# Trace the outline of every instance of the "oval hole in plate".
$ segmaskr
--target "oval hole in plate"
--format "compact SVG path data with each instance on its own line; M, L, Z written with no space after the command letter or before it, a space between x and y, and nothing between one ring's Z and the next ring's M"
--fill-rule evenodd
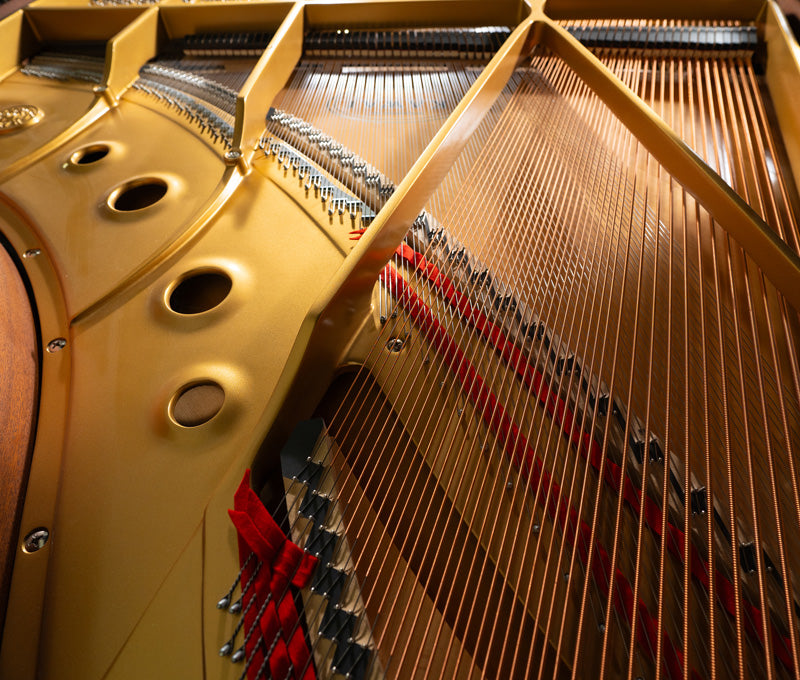
M158 202L167 192L167 184L164 180L156 178L147 178L132 181L125 184L113 191L108 200L109 206L116 211L129 212L144 209Z
M99 161L106 157L110 151L110 147L105 144L93 144L79 149L72 154L69 160L72 165L88 165Z
M196 427L209 421L219 412L223 405L225 397L224 391L220 385L212 381L206 381L189 385L181 389L174 398L172 406L172 416L177 423L185 427Z
M207 270L188 274L175 286L169 296L168 304L170 309L176 313L188 315L201 313L212 309L220 304L228 295L232 286L231 278L225 272L218 270Z

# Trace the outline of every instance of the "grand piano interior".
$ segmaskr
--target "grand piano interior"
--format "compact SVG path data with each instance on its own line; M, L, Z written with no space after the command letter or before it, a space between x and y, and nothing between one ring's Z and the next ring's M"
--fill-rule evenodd
M773 1L401 0L330 2L131 0L13 0L0 6L0 369L0 678L528 678L800 678L800 365L800 232L798 220L800 49Z

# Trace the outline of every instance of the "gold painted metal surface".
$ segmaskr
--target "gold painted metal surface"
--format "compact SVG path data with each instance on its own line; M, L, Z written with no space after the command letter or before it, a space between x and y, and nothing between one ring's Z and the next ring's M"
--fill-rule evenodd
M241 150L249 156L255 147L263 129L264 111L268 109L276 94L287 80L292 69L301 56L304 25L302 6L296 5L287 14L277 33L244 85L237 101L237 123L232 147Z
M0 110L0 134L6 134L35 124L39 122L43 116L42 111L33 105L22 104L8 106Z
M6 178L22 167L29 164L31 157L35 158L41 147L50 147L55 139L55 146L65 131L69 133L79 121L93 118L107 107L96 104L96 96L89 84L75 84L65 87L54 87L31 82L29 77L17 73L3 80L2 107L25 105L35 106L41 113L41 121L23 135L20 130L4 136L8 148L5 152L3 168L0 172L0 178Z
M767 81L786 148L795 177L800 173L800 124L793 101L792 93L796 79L800 73L800 47L789 31L785 18L776 6L771 3L766 8L766 19L765 34L768 41Z
M36 39L26 15L21 12L17 12L0 21L0 42L4 47L0 53L0 77L4 78L10 73L15 71L22 58L29 56L34 47Z
M89 8L88 2L40 2L0 22L0 111L27 103L44 113L39 123L0 134L0 230L19 255L36 248L40 254L23 260L39 315L41 344L63 337L63 350L43 354L39 413L21 534L38 525L51 528L53 538L44 550L17 558L0 654L0 677L43 678L239 677L241 669L216 655L234 625L213 608L238 568L236 539L226 512L245 468L252 466L257 487L274 475L278 450L300 417L310 415L340 367L367 360L366 344L377 336L374 315L376 278L454 164L521 65L538 49L548 48L619 118L662 170L709 211L697 224L712 225L719 243L730 235L747 253L754 283L765 279L765 305L776 322L788 318L786 336L794 337L800 305L800 257L684 141L617 76L563 29L556 19L615 17L754 20L765 6L766 78L794 176L800 167L798 120L790 93L800 87L797 50L775 5L753 1L633 5L559 1L486 3L475 0L292 3L280 2L162 2L157 7ZM372 223L329 209L290 165L260 149L266 114L303 56L303 35L310 30L343 27L389 27L407 24L431 26L508 25L513 33L426 142ZM241 31L254 26L275 34L236 96L231 149L178 108L135 88L138 70L172 39L195 33ZM68 40L105 41L105 68L99 90L78 81L43 81L22 74L18 67L46 44ZM182 313L170 308L177 285L210 271L230 280L230 291L206 312ZM181 393L195 384L216 384L225 394L220 411L207 422L188 428L175 421L173 404ZM391 364L379 363L372 370L407 423L422 411L391 382ZM514 583L530 572L544 580L549 558L540 553L513 560L496 572ZM445 468L421 453L437 476L499 474L491 461L462 461ZM499 485L480 499L482 511L522 512L520 499ZM116 197L143 185L167 188L155 202L125 209L114 209ZM496 561L507 556L498 538L478 535L476 544ZM545 638L562 670L574 667L570 651ZM463 492L448 495L462 516L474 511ZM788 391L797 357L780 356ZM108 153L84 165L72 160L100 147ZM525 414L525 426L548 426L546 414ZM525 401L524 389L502 392L509 401ZM608 677L633 672L607 663ZM606 500L612 530L617 507ZM414 587L419 602L435 601ZM593 650L606 658L603 639ZM550 523L541 540L557 534ZM435 620L450 635L449 620ZM349 232L367 229L356 241ZM584 616L570 605L570 618Z

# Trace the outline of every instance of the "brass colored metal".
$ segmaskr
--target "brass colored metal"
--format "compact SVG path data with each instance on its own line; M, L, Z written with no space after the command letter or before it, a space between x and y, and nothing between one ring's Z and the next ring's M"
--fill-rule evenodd
M4 134L22 129L35 124L39 122L44 114L35 106L22 104L24 105L13 105L0 109L0 134Z
M304 26L302 6L296 4L287 14L277 31L274 39L259 61L239 94L233 144L234 148L244 150L248 161L264 128L264 113L288 78L292 69L301 56Z
M116 105L122 92L130 86L142 65L156 54L159 15L154 8L150 8L137 17L108 42L107 47L105 72L101 86L104 96L111 99L110 105Z
M788 29L785 17L773 3L767 3L765 10L765 36L768 41L768 57L766 69L766 77L786 149L795 178L800 172L800 129L791 95L793 84L800 73L800 48Z

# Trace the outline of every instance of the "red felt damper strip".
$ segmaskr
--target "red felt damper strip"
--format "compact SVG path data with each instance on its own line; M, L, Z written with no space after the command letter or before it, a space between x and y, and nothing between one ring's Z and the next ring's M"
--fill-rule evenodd
M483 335L515 370L526 386L530 388L584 458L588 456L593 467L599 472L602 460L602 447L589 433L580 431L576 426L576 416L563 399L548 388L543 374L530 365L522 353L488 317L470 303L469 298L456 288L452 281L422 255L403 243L395 254L410 264L442 294L450 305L458 310L464 320ZM715 582L719 601L730 616L736 617L736 602L734 586L724 574L717 569ZM743 609L747 615L744 620L745 628L752 637L764 645L761 608L742 597ZM788 635L782 635L771 620L770 626L774 655L792 672L791 642ZM669 552L684 563L684 531L668 522L666 543ZM662 511L652 498L647 497L644 508L646 526L661 539ZM690 557L690 567L693 576L708 590L710 581L708 563L700 557L692 545ZM637 516L641 511L641 494L627 475L622 483L624 499ZM620 466L606 459L603 479L615 492L619 493L621 474Z
M254 582L243 596L244 628L248 632L256 625L261 633L251 635L246 647L248 662L248 679L254 680L266 663L269 667L269 676L276 678L292 678L296 680L312 680L316 675L290 586L301 588L308 585L317 563L316 559L288 540L250 486L250 471L247 470L234 498L234 510L229 510L229 514L238 534L240 564L245 565L241 581L243 589L256 573ZM257 559L248 559L252 552Z

